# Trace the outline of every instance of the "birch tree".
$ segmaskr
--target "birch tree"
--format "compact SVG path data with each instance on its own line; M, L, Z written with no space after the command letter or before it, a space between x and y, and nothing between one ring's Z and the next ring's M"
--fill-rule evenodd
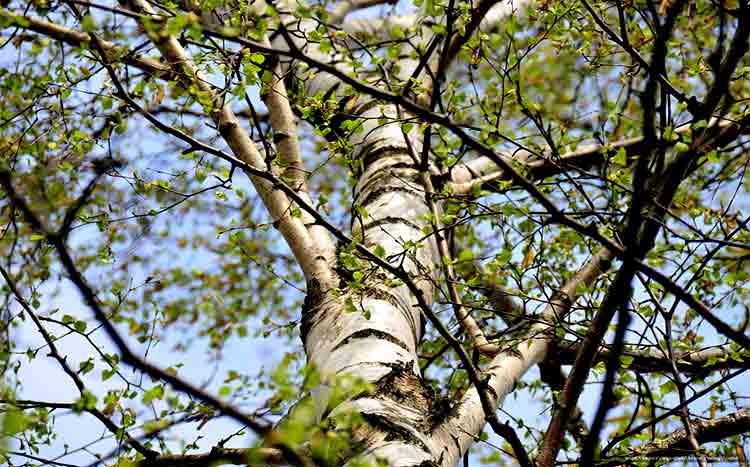
M674 462L745 464L750 415L747 390L749 257L747 153L750 11L746 0L576 1L487 0L341 1L147 0L10 0L1 3L0 203L3 292L2 384L3 460L9 465L130 465L453 466L461 462L547 467L557 465L664 465ZM230 370L205 383L189 377L190 368L151 357L152 347L170 345L174 355L200 347L219 363L231 342L242 346L245 360L265 338L284 348L285 357L256 375ZM97 441L87 446L69 446L57 420L68 415L98 422ZM69 386L74 399L38 400L24 396L38 384ZM176 442L187 427L219 441L211 445ZM23 376L42 361L55 364L46 383ZM241 427L237 432L216 433L216 420L230 419ZM75 292L85 309L60 299Z

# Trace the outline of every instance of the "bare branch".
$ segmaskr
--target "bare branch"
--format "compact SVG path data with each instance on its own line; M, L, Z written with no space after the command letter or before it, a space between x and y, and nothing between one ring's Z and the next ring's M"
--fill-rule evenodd
M574 170L585 170L606 163L607 158L621 148L626 151L627 160L631 161L645 149L643 137L635 137L604 144L582 144L576 150L563 154L557 160L547 155L541 157L533 155L523 150L501 155L507 160L520 164L532 179L541 179ZM446 177L449 191L457 195L467 195L479 188L491 191L497 190L492 183L501 180L509 180L509 176L503 171L498 169L494 161L487 157L481 157L455 166ZM733 141L737 134L746 134L750 129L745 125L739 125L739 131L733 131L738 126L737 122L729 118L725 118L711 124L708 128L718 132L729 131L733 134L716 139L707 150L719 148ZM690 125L682 125L675 130L675 134L688 134L693 131ZM679 140L668 142L662 140L662 144L669 145L676 144Z
M691 446L688 437L688 433L683 428L640 447L635 448L626 456L616 455L595 464L601 467L612 467L629 464L633 456L649 458L681 457L695 452ZM746 408L725 416L708 420L693 421L692 426L697 443L702 444L720 441L750 431L750 409Z
M174 466L195 467L206 467L230 464L253 466L280 466L287 465L280 450L271 448L228 448L216 447L206 453L160 456L154 459L140 461L134 464L138 467L170 467Z
M717 370L735 368L743 368L750 369L750 358L732 350L727 346L721 346L698 351L679 353L675 354L675 364L680 371L692 374L706 374ZM626 347L623 352L623 356L632 358L631 362L627 364L627 368L640 372L661 372L668 373L671 368L671 362L663 353L655 349L631 349ZM568 365L573 363L575 355L581 343L568 340L559 343L559 357L562 364ZM611 350L608 346L601 346L595 357L595 363L603 362L607 360Z
M16 27L33 31L69 45L78 47L90 44L90 38L88 34L75 31L60 25L29 16L20 15L4 9L0 9L0 17L6 20L5 27ZM100 41L102 47L107 53L107 59L114 61L119 61L142 70L147 73L166 80L174 80L178 79L176 74L171 71L169 67L158 61L137 54L125 47L116 45L107 41Z
M750 431L750 408L745 408L729 415L709 420L692 421L691 423L697 442L701 444L718 441ZM634 454L650 457L666 457L681 456L694 451L689 443L686 431L682 429L636 450Z
M282 169L280 177L283 181L296 190L297 194L309 205L313 205L307 182L307 177L300 150L300 144L297 134L296 119L291 106L283 77L286 69L280 64L276 64L274 75L267 91L260 94L267 107L271 126L274 130L274 141L277 148ZM317 279L325 289L334 286L331 266L335 260L335 246L330 235L323 226L319 225L309 213L303 211L301 221L306 225L313 244L318 249L318 254L313 260L321 262L316 268ZM268 47L272 45L265 38L261 43Z
M349 14L356 11L374 6L380 5L386 3L393 3L393 0L345 0L338 2L330 17L330 22L333 24L340 24L346 17Z
M539 323L535 324L515 337L509 336L513 350L498 353L485 368L486 386L490 389L492 408L494 411L513 390L516 383L530 367L541 362L547 353L550 340L554 335L553 331L556 324L564 315L567 309L575 300L582 289L608 270L612 256L611 252L604 249L593 256L589 262L559 290L558 298L546 306ZM473 441L473 433L480 433L484 425L486 411L479 402L480 395L475 387L466 392L461 401L443 423L434 430L435 437L456 441L446 444L446 449L457 449L462 455Z
M55 359L63 370L73 382L79 392L80 396L83 398L87 391L84 382L76 372L69 365L66 358L58 351L55 341L45 328L28 303L23 297L17 287L14 281L4 267L0 266L0 272L11 292L17 301L31 319L44 340L50 351L50 355ZM156 456L156 452L143 446L139 441L131 437L126 430L118 426L108 417L102 412L95 407L84 407L84 410L90 413L95 417L112 433L121 441L130 446L138 452L148 459L152 459Z

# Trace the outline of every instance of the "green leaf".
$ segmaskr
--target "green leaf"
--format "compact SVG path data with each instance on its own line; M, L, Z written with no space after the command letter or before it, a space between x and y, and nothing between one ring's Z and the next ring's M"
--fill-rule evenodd
M97 398L93 394L88 391L84 391L80 398L73 404L73 408L74 412L79 413L85 411L94 409L96 406Z
M145 392L142 399L144 404L151 404L155 400L161 400L164 396L164 389L162 385L156 385Z
M457 258L457 261L462 262L472 261L474 259L474 255L472 250L462 250L459 254Z
M614 157L611 159L614 164L621 166L626 166L627 164L627 154L625 148L621 147L616 151L616 152Z
M256 52L251 54L249 58L253 63L258 64L263 64L266 60L264 55L260 53Z
M687 152L690 148L690 146L684 142L680 141L681 142L676 143L674 147L675 152L680 153Z
M85 332L87 328L87 324L84 320L79 320L74 323L74 327L79 333L83 333Z
M381 258L384 258L386 253L386 252L383 246L379 245L377 245L374 249L374 251L375 255Z
M3 434L11 436L26 430L31 421L31 419L25 415L23 411L19 410L14 407L10 407L9 410L4 413L3 420Z
M632 364L634 360L634 356L622 355L620 359L622 367L623 368L629 368Z
M89 15L85 15L81 20L81 26L84 32L95 32L97 28L97 23L93 16Z
M91 358L79 363L79 373L84 375L90 372L94 369L95 366L92 358Z

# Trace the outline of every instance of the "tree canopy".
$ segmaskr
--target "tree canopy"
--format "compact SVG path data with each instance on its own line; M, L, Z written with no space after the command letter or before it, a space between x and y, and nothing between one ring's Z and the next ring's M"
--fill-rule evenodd
M179 466L239 465L451 467L455 465L588 466L748 463L750 338L750 187L747 146L750 129L750 7L747 0L295 0L6 0L0 2L0 297L0 461L12 466Z

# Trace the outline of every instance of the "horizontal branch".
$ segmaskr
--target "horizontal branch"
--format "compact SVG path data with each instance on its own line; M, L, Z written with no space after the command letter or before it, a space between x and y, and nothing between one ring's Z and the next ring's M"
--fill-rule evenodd
M351 13L360 10L386 3L396 3L391 0L345 0L340 2L339 2L331 14L329 19L332 24L339 24Z
M746 408L729 415L709 420L695 421L691 422L693 431L697 440L701 444L719 441L740 434L750 432L750 408ZM641 450L639 448L639 454L654 457L683 455L687 452L693 452L688 443L686 430L678 430L667 437L651 443Z
M654 426L662 421L679 413L685 407L697 400L711 393L717 388L736 378L749 370L742 368L731 372L723 376L713 383L697 392L683 402L657 416L630 429L623 433L616 434L602 450L600 455L604 456L615 446L622 441L628 439L644 430Z
M88 46L91 40L88 34L79 32L38 18L17 14L5 9L0 9L0 18L6 21L4 27L15 27L35 32L72 46L79 47ZM126 47L120 46L108 41L100 40L101 47L107 52L108 60L121 61L128 65L133 66L147 73L166 80L175 80L176 76L169 67L156 60L138 54Z
M601 466L613 467L619 465L630 465L634 456L650 458L677 457L696 453L689 444L687 432L682 428L665 437L654 441L642 447L636 448L629 454L624 456L615 456L597 463L596 465ZM691 427L696 439L699 444L721 441L727 438L741 434L750 432L750 408L745 408L729 415L709 420L693 421Z
M272 448L225 448L215 447L210 451L204 453L160 456L150 460L142 460L134 465L138 467L171 467L175 466L188 467L204 467L229 464L236 465L255 465L272 466L287 465L280 450Z
M750 368L750 356L743 357L735 351L730 350L728 346L721 346L693 352L686 352L675 355L675 363L680 371L692 374L701 373L730 368ZM632 362L628 363L625 368L641 372L671 372L671 362L664 353L655 350L628 349L626 348L621 355L626 358L632 358ZM580 343L567 340L559 343L559 357L562 364L572 364ZM595 358L595 363L606 362L611 352L609 347L604 346L600 348Z
M520 150L502 155L509 162L519 162L530 178L537 180L560 174L571 170L586 170L605 163L608 156L613 154L621 148L625 150L627 160L631 161L645 150L643 137L639 136L604 144L582 144L576 150L565 153L558 158L554 158L548 155L544 157L536 156L524 150ZM451 193L458 195L469 195L476 189L497 190L492 184L500 180L510 180L510 175L499 169L496 163L489 157L480 157L469 162L457 165L445 178ZM725 119L711 126L716 129L725 130L737 124L733 121ZM676 134L686 134L692 130L688 124L675 129ZM672 142L661 141L666 146L672 146L680 140L676 140ZM747 134L749 129L743 128L742 133ZM721 142L726 142L726 138L722 138Z

